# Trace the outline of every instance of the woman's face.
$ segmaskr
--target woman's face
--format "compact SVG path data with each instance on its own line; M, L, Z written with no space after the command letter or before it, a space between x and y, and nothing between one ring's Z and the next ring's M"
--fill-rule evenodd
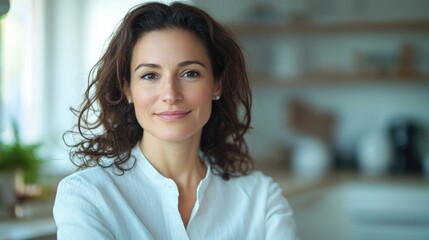
M137 119L140 125L144 130L144 136L154 137L164 141L183 141L192 139L199 141L201 134L202 128L210 118L213 98L221 93L221 87L218 80L215 84L210 60L205 47L195 35L189 31L176 29L157 30L146 33L140 38L134 47L131 62L131 78L130 85L126 90L126 95L133 102Z

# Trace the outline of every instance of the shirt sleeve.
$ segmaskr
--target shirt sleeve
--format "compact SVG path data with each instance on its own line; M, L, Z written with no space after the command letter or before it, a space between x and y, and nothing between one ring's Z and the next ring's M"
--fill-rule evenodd
M293 240L298 239L296 236L295 222L293 218L293 212L289 204L282 194L282 191L278 184L271 180L268 191L266 211L266 234L265 239L278 239Z
M103 221L101 214L102 208L101 210L97 200L99 193L86 184L83 184L79 178L74 178L61 181L57 189L57 193L53 211L55 221L58 229L57 232L57 240L78 239L87 240L100 239L114 239L105 221Z

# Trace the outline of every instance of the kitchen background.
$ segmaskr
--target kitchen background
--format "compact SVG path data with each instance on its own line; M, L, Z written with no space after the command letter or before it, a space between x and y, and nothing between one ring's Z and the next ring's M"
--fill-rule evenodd
M193 0L189 2L203 8L233 31L243 48L247 61L254 99L252 131L246 137L258 168L273 176L281 184L294 209L301 239L426 239L429 235L429 186L429 9L429 0L276 0L260 1L256 0L226 1ZM101 54L112 30L130 7L142 1L134 0L77 0L71 1L49 0L11 0L9 12L0 18L0 142L10 142L13 138L13 122L17 123L23 144L42 142L39 155L45 160L41 173L44 185L53 187L60 178L74 169L68 161L67 150L62 141L62 133L70 128L75 120L68 107L78 105L84 91L89 70ZM39 230L31 224L32 216L20 220L0 219L0 233L7 230L10 238L29 238L23 229ZM44 216L46 234L54 229L51 218Z

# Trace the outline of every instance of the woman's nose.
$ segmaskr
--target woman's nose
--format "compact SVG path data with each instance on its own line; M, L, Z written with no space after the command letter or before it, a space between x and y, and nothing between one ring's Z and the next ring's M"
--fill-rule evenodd
M162 87L162 101L169 104L173 104L183 99L183 95L182 95L180 83L176 79L172 78L168 78L170 79L166 79Z

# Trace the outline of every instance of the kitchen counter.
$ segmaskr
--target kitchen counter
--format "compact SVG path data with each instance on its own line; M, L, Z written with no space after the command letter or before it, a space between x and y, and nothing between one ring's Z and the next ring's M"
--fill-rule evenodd
M12 217L14 216L0 218L0 240L27 239L56 239L55 235L57 229L52 215L53 199L44 199L42 200L38 200L28 201L17 206L14 208L15 214L20 217Z
M387 239L392 240L406 239L411 240L424 240L429 239L429 179L421 175L400 175L370 176L351 171L334 171L319 177L308 178L298 177L284 168L272 166L258 167L258 169L270 176L280 185L294 212L294 217L297 227L297 234L301 239L312 240L358 240L362 239L369 240Z
M6 239L10 240L15 239L31 239L36 238L51 239L55 239L56 230L56 226L54 221L52 217L40 217L42 218L22 219L4 219L0 220L0 240Z
M380 176L371 176L365 175L356 171L332 171L321 176L309 177L300 177L295 175L289 170L284 167L280 167L274 165L270 166L257 166L256 169L273 178L274 181L278 183L283 190L285 197L291 197L310 191L333 187L341 184L350 183L380 184L399 185L407 184L425 186L429 187L429 178L420 174L394 175L388 174Z

